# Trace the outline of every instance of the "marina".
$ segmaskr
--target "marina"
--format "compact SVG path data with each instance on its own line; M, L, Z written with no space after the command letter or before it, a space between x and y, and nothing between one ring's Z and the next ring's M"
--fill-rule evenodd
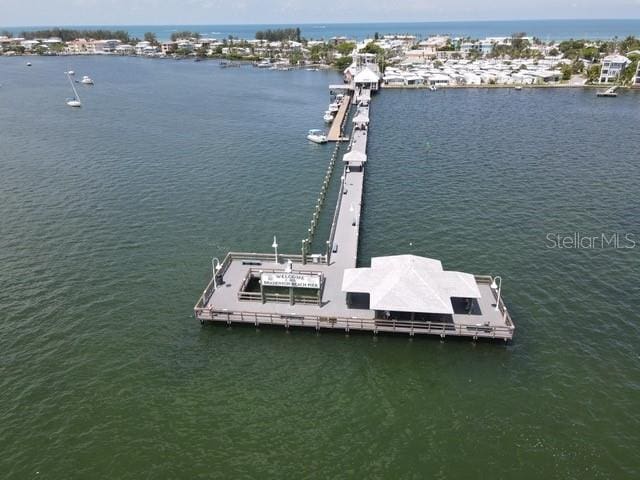
M507 341L513 338L515 328L501 295L501 278L445 270L439 260L412 255L400 255L371 258L371 267L358 267L358 249L366 167L368 162L367 149L372 94L379 86L380 77L375 64L370 64L366 55L354 62L353 75L345 76L346 86L330 86L331 91L344 90L338 112L328 135L328 141L339 142L345 139L346 120L354 105L348 150L342 157L342 172L335 210L325 252L309 253L320 201L316 209L308 237L302 240L301 254L279 254L277 238L273 241L274 254L229 252L222 262L215 258L212 262L212 278L194 308L195 317L202 322L238 323L324 329L365 331L431 335L497 339ZM334 164L331 164L323 186L322 198Z

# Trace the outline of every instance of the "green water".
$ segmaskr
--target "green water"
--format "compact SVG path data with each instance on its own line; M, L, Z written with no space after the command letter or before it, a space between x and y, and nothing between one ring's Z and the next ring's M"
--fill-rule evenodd
M283 251L295 251L305 233L332 148L306 143L305 130L319 126L327 101L327 85L340 80L332 73L220 69L214 64L113 58L38 58L29 70L22 59L0 59L0 477L10 479L187 478L637 478L640 473L640 364L638 314L640 272L639 249L549 249L546 233L633 233L640 242L639 94L625 93L612 101L596 99L593 91L384 91L374 98L359 263L366 264L371 256L410 252L442 259L445 268L503 275L505 298L518 328L510 345L463 341L273 329L201 327L190 311L209 278L210 258L231 250L268 251L275 233ZM96 80L95 88L81 88L82 110L63 105L70 89L62 72L71 68Z

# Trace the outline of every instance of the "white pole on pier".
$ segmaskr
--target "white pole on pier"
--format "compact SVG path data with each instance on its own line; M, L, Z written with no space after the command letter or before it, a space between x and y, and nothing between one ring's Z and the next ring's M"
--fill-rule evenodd
M495 309L499 311L499 307L501 295L502 280L500 276L497 276L493 278L490 288L494 290L498 289L497 290L497 297ZM497 280L499 280L499 284L498 286Z
M218 258L214 257L213 259L212 257L212 270L214 286L214 289L217 289L217 273L220 269L221 268L221 264Z
M278 261L278 245L276 236L274 234L274 237L272 247L275 251L275 262L277 265Z

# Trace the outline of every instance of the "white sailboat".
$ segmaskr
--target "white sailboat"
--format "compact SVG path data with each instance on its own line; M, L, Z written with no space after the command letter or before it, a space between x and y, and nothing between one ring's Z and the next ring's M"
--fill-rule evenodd
M80 107L82 106L79 95L78 94L76 90L70 75L71 74L67 73L67 76L74 93L74 98L66 100L67 105L71 107Z

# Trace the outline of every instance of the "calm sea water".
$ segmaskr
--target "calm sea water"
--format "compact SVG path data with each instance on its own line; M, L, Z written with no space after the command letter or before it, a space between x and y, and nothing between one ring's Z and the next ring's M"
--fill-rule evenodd
M338 80L337 73L218 68L216 64L123 58L37 58L28 69L23 58L0 58L0 473L7 479L140 478L637 478L640 474L640 363L638 314L640 249L549 249L546 233L631 233L640 238L639 94L623 92L617 99L597 99L592 90L499 90L383 91L374 98L360 261L366 264L370 256L410 252L442 259L446 268L503 275L505 296L519 330L511 345L434 339L243 328L202 327L190 316L192 307L209 278L210 258L231 250L268 251L275 232L284 251L295 251L305 231L332 148L306 143L305 130L318 126L327 103L327 84ZM75 111L63 104L71 89L62 72L69 69L92 76L97 85L79 89L84 108Z
M259 30L295 27L299 25L303 36L309 39L328 39L335 36L343 36L360 39L371 38L377 32L381 34L394 33L405 33L424 37L436 34L446 34L454 36L469 36L473 38L483 38L487 36L500 35L508 36L516 32L525 32L530 35L538 37L545 41L575 38L602 39L622 38L629 35L640 36L640 19L602 19L598 20L522 20L500 21L462 21L395 23L343 23L290 25L286 24L262 25L147 25L125 26L106 26L100 27L113 30L125 29L134 37L143 38L145 32L155 32L158 38L164 40L169 38L173 32L186 30L195 31L207 37L226 38L230 35L236 38L255 38L255 32ZM40 29L42 27L13 27L8 29L16 34L26 30ZM80 26L79 28L98 28L94 26Z

